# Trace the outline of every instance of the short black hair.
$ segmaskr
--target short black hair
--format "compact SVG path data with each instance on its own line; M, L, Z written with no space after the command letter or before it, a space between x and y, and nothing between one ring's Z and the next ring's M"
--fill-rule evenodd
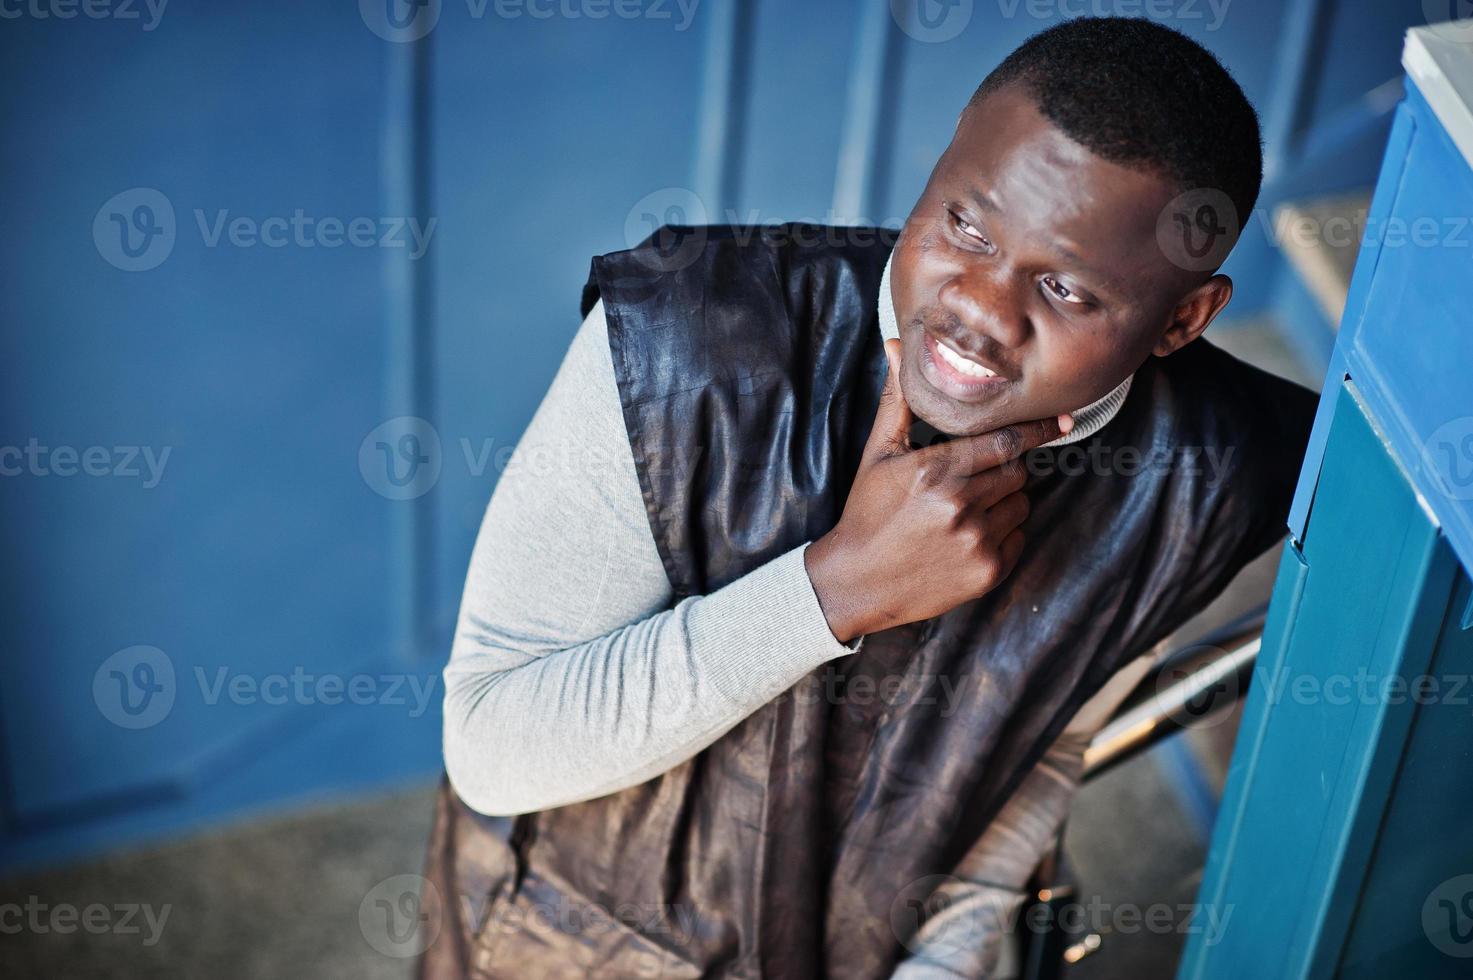
M1183 191L1205 188L1220 190L1235 205L1239 229L1246 223L1258 196L1262 178L1262 145L1257 115L1236 81L1209 51L1181 33L1145 18L1087 17L1062 22L1031 37L1009 55L983 81L968 103L969 107L993 91L1012 83L1021 83L1033 97L1042 114L1063 133L1098 156L1116 163L1144 165L1175 181Z

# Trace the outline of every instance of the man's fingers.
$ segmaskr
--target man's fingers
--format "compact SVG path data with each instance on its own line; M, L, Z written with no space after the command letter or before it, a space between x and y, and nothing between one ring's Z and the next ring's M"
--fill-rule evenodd
M1073 428L1073 417L1066 414L1055 417L1018 423L972 436L959 437L948 442L921 450L928 453L935 452L948 458L948 473L956 477L968 477L997 466L1058 438Z
M1011 574L1021 557L1025 541L1024 533L1018 529L1014 529L1003 541L1000 546L1001 564L1002 572L1001 577L1005 578Z
M979 472L967 478L957 492L963 493L970 504L983 510L990 508L1007 496L1023 489L1027 485L1028 467L1019 457L1005 461L993 468Z
M1030 504L1025 494L1020 491L1008 495L987 510L987 519L989 530L994 535L1006 535L1018 528L1026 519L1030 511Z
M901 345L899 339L889 339L884 342L888 368L874 423L866 443L864 455L867 459L891 456L910 450L908 437L912 421L912 414L900 388L899 377L901 362Z

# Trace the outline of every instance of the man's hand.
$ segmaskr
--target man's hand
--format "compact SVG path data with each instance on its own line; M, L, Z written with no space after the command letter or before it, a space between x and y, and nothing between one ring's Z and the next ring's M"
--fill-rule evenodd
M936 616L994 589L1013 569L1024 547L1020 527L1030 510L1022 490L1027 474L1021 455L1070 431L1074 422L1068 415L1013 425L919 449L912 448L908 437L913 417L899 387L900 341L885 341L889 369L875 419L852 488L838 525L805 550L805 567L831 630L844 644L861 635Z

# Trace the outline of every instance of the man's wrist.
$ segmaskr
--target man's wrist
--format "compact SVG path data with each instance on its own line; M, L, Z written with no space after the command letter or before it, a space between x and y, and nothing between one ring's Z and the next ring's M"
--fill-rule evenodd
M846 567L841 548L832 531L810 544L804 551L804 566L820 608L832 634L840 643L847 644L866 633L852 601L856 592L843 580Z

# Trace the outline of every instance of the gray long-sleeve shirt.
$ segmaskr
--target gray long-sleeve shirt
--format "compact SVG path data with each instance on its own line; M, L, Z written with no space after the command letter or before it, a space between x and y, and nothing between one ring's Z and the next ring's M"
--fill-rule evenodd
M601 302L577 331L556 376L495 487L473 551L445 680L444 747L446 770L457 793L469 806L492 815L531 812L598 797L647 781L692 757L810 671L863 645L837 642L827 624L803 564L804 543L715 592L670 605L673 595L650 530L620 406ZM1021 888L1068 805L1058 775L1075 772L1084 741L1072 737L1008 805L989 838L1010 848L1022 879L990 882L987 887ZM1114 392L1076 413L1076 428L1059 442L1081 440L1114 416L1129 389L1129 377ZM924 932L912 945L911 970L929 962L946 975L940 943L927 943ZM881 287L880 322L885 337L897 336L887 265ZM981 941L957 944L954 929L945 943L948 955L975 955ZM999 865L978 856L976 866Z

